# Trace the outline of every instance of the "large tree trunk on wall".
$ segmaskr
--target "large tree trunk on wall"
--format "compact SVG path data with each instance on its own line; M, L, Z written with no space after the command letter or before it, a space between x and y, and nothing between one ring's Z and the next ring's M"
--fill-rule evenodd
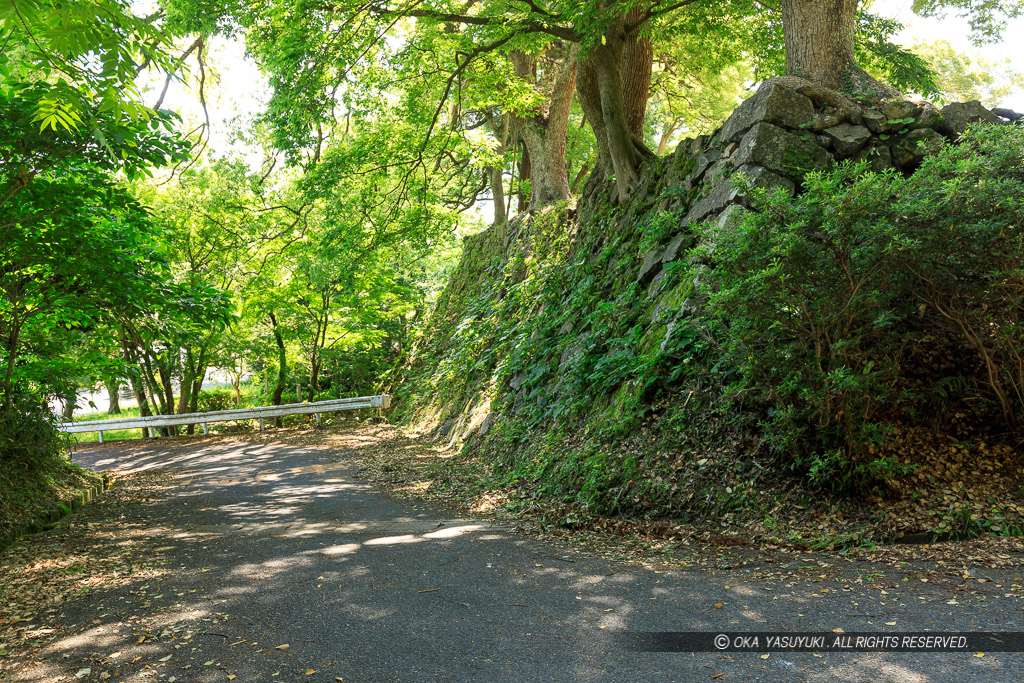
M597 80L597 75L590 58L581 58L578 65L577 92L584 115L594 134L598 150L598 158L594 172L603 176L611 175L613 171L610 151L608 145L608 137L600 102L600 92Z
M636 30L626 36L623 53L622 76L623 98L627 125L634 138L641 141L644 139L644 124L652 77L653 63L653 42L650 37L641 35ZM627 26L638 22L642 16L641 6L636 6L625 18Z
M825 88L848 93L870 93L883 98L899 97L900 93L890 86L877 80L855 64L855 33L859 0L782 0L782 5L787 75L801 77Z
M530 209L537 209L559 201L566 201L569 196L569 183L565 166L566 143L566 133L564 125L559 130L536 119L527 119L523 124L522 134L524 142L528 149L531 166L531 178Z
M641 37L637 29L630 30L632 19L639 16L640 9L636 8L629 15L621 17L606 33L604 42L593 49L580 67L581 76L577 87L581 105L598 141L599 165L594 171L603 175L614 174L619 201L627 200L639 178L639 167L652 154L643 143L643 125L649 93L654 50L649 39Z
M537 82L537 63L535 57L516 51L510 54L516 75L529 82L539 92L548 96L530 116L518 117L517 125L529 154L531 191L529 208L535 209L560 201L567 201L570 195L566 159L568 121L575 89L577 74L576 46L568 46L563 53L552 57L549 52L548 61L558 66L542 84Z
M843 89L844 81L848 81L854 66L854 34L859 0L781 0L786 60L786 74L804 78L822 86L836 90Z

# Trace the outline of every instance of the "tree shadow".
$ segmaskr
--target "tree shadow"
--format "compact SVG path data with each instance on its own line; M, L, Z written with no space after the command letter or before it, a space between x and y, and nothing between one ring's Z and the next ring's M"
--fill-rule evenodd
M82 625L42 647L35 680L73 680L75 673L89 667L88 681L108 672L111 680L223 681L330 680L610 680L723 680L1004 680L1022 661L1019 653L976 658L964 654L830 653L776 653L763 660L760 653L640 653L624 648L624 631L829 631L840 626L848 630L895 630L848 616L887 608L864 608L865 597L854 592L809 593L760 585L742 571L658 571L593 558L477 520L457 519L430 505L394 499L361 483L328 451L218 440L203 443L161 444L81 453L86 465L99 469L166 470L179 482L167 495L123 509L124 520L159 535L163 577L103 591L64 605L60 617ZM902 630L955 628L932 608L908 602L899 617ZM959 623L956 629L1008 628L1017 615L997 611Z

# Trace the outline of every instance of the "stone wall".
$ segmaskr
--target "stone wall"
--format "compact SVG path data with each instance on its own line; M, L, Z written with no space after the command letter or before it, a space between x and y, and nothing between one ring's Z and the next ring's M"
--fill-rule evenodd
M911 173L924 158L977 122L997 123L1004 120L975 102L937 109L927 103L899 100L868 107L799 79L785 77L765 82L714 134L683 141L672 155L647 161L630 201L617 207L614 180L592 177L575 209L555 209L490 228L467 239L462 260L428 320L406 364L393 379L397 418L457 442L480 436L500 449L513 442L526 458L533 449L527 443L571 420L589 425L627 424L653 398L637 373L672 375L694 284L669 265L686 257L693 242L690 226L700 221L721 220L747 208L748 199L733 180L742 173L749 187L798 192L807 172L825 170L845 159L867 159L872 169ZM524 433L508 431L518 423Z
M822 90L801 79L785 77L766 81L753 96L739 106L720 129L710 135L682 141L658 185L662 187L682 186L678 198L660 202L658 209L686 212L679 229L683 230L691 223L709 220L726 220L740 207L746 207L746 197L735 187L734 176L742 173L749 188L782 189L791 195L797 192L807 172L827 170L840 160L867 160L872 171L892 169L910 175L927 155L936 152L947 141L954 142L970 125L978 123L1008 123L1019 121L1019 116L1005 110L993 110L1006 115L1005 120L976 101L950 104L940 109L927 102L902 99L865 106L834 92ZM659 265L674 260L686 238L678 235L663 250L646 253L638 268L638 281L649 281Z

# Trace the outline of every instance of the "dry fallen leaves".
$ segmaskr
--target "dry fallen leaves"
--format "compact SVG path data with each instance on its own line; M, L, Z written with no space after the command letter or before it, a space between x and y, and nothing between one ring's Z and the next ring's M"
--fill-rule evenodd
M5 605L6 628L0 636L0 652L9 657L4 664L16 674L23 668L32 649L79 629L97 627L96 620L81 625L51 622L56 606L88 598L92 593L141 584L161 575L160 528L156 525L124 526L119 513L124 506L151 499L167 492L174 482L166 472L150 470L129 474L115 474L115 484L99 501L64 519L50 532L25 536L0 555L0 604Z

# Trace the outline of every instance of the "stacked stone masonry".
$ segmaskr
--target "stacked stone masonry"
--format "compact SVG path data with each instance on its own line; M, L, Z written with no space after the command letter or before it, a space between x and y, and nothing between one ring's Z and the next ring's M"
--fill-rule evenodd
M644 255L637 272L637 282L644 287L656 279L663 266L678 257L689 243L685 227L690 224L708 220L722 222L748 208L748 198L741 187L797 193L807 172L823 171L844 160L867 161L871 170L880 172L891 168L909 175L926 156L939 150L946 141L955 141L969 126L979 123L1020 123L1018 115L1004 110L989 111L977 101L951 104L939 109L927 102L904 99L863 106L837 93L816 88L803 80L786 77L766 81L754 95L741 104L714 134L685 140L679 145L658 185L662 187L682 186L677 199L662 201L658 209L685 212L680 227L684 234L673 237L667 244ZM642 180L639 195L651 191ZM736 183L738 173L743 175L744 183Z

